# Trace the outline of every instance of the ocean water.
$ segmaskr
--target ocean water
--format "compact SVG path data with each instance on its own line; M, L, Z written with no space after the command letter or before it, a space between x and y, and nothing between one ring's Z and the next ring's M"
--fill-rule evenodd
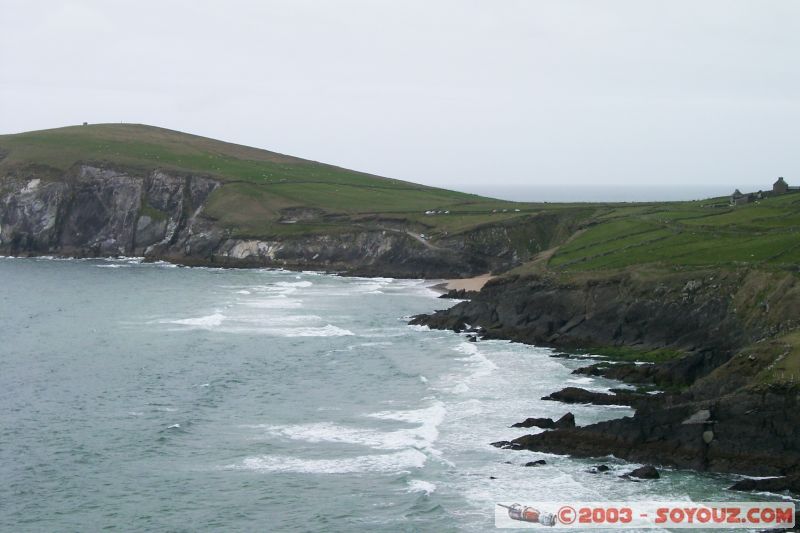
M508 427L530 416L558 417L571 410L580 424L632 414L626 407L568 406L538 398L569 384L604 391L618 383L570 374L582 362L553 357L551 350L500 341L466 342L465 336L406 325L409 315L449 306L421 280L366 279L281 271L184 268L129 259L80 261L0 258L0 531L144 531L484 531L492 529L496 501L579 500L740 500L754 497L725 491L733 476L666 471L659 481L635 483L617 477L635 466L607 457L612 473L601 475L586 472L597 461L495 449L488 443L536 431ZM525 469L524 462L544 458L548 465Z

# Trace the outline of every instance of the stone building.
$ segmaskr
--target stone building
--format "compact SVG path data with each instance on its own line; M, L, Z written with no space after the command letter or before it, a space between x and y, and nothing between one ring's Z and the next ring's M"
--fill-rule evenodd
M779 177L777 181L773 185L773 194L776 195L784 194L794 192L800 192L800 186L791 186L785 181L783 177Z

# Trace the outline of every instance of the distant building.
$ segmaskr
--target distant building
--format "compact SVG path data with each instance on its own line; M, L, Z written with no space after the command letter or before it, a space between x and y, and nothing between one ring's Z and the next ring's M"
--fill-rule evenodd
M755 199L752 193L744 195L738 188L732 194L730 199L731 205L740 205L749 203Z
M777 181L774 183L771 191L762 191L760 190L756 193L742 193L738 188L730 195L730 205L738 205L747 204L758 200L762 200L773 196L777 196L789 193L800 192L800 186L789 186L783 177L779 177Z
M779 177L777 181L773 185L773 194L776 195L784 194L792 192L800 192L800 186L791 186L785 181L783 177Z

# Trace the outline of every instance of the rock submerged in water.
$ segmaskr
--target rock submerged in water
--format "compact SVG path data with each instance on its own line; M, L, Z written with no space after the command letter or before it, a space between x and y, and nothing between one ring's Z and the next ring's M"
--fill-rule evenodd
M525 467L533 467L542 466L547 464L545 460L538 460L534 461L531 461L524 464Z
M651 465L647 465L636 469L620 477L628 478L645 479L659 479L660 475L657 469Z
M505 449L520 450L524 448L521 445L517 443L509 441L498 441L490 444L497 448Z
M589 471L587 472L595 474L598 473L603 473L607 472L611 469L606 465L600 464L602 465L598 465L591 467Z

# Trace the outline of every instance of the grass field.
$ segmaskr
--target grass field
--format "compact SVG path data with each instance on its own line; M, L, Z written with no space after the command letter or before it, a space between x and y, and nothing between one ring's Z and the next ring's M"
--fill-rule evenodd
M796 270L800 262L800 194L786 194L739 206L729 206L726 198L688 202L677 202L609 208L604 212L599 212L586 230L556 251L549 263L550 268L567 271L616 269L637 265L652 264L687 267L752 265Z

